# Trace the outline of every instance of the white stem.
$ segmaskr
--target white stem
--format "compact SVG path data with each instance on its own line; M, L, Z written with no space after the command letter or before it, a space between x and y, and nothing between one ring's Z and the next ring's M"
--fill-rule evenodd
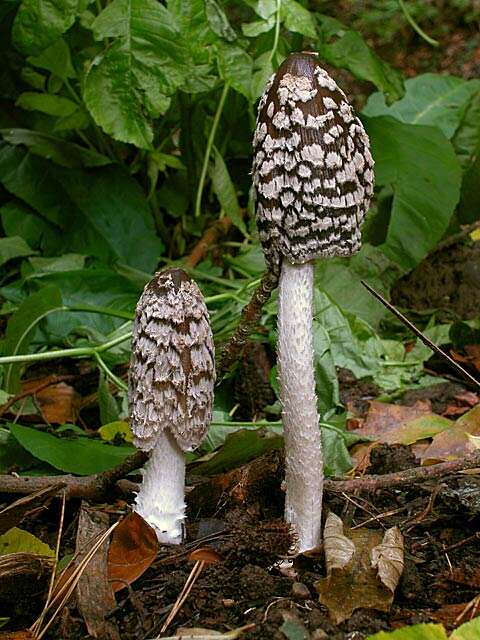
M293 265L284 260L281 270L279 289L278 334L278 356L280 391L284 432L286 476L285 520L293 525L298 539L297 551L301 552L319 546L321 539L321 518L323 483L323 459L315 388L312 316L314 271L312 263Z
M134 510L146 520L155 530L160 543L181 544L183 535L183 524L185 517L185 502L184 498L185 480L185 454L176 443L174 438L166 428L158 437L149 459L143 470L143 481L135 500Z

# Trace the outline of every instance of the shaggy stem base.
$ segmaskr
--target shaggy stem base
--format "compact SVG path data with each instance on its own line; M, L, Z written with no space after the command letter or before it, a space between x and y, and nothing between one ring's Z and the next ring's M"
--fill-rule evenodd
M185 517L185 502L184 498L185 476L185 453L178 447L174 437L165 429L158 437L149 459L144 468L142 484L135 500L134 510L140 515L155 529L158 540L162 543L181 544L183 536L183 524Z
M296 549L300 552L319 546L321 539L321 518L323 483L323 461L319 420L315 390L312 316L314 271L311 262L304 265L291 265L284 259L281 271L279 289L278 336L278 354L280 394L283 409L282 414L284 430L286 479L285 520L293 524L298 541Z

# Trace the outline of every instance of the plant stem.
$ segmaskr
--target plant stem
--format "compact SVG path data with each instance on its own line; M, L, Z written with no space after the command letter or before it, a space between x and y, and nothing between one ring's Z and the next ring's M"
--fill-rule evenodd
M23 362L34 362L59 358L66 357L91 356L95 357L95 354L105 351L123 342L131 337L131 332L124 334L95 347L83 347L66 349L50 351L32 354L28 354L0 357L0 365Z
M111 379L117 387L121 389L126 392L128 391L128 386L119 378L112 372L101 357L97 351L94 355L99 367L103 370L107 377Z
M281 21L281 0L276 0L276 22L275 27L274 40L271 52L269 58L269 62L273 64L273 60L277 50L279 41Z
M209 135L206 148L199 182L196 196L195 211L195 217L199 217L201 213L201 203L204 185L208 168L208 164L216 133L226 98L228 93L229 87L228 83L225 83L222 92L214 117L213 123Z
M406 19L411 26L418 35L429 44L434 47L438 47L440 43L426 34L421 28L415 21L409 12L403 0L398 0L398 3Z

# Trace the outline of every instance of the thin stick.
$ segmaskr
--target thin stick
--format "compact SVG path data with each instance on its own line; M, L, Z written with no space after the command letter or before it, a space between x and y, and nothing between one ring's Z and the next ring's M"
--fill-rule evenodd
M361 282L364 287L410 329L423 343L439 355L445 359L460 373L478 388L480 388L480 382L460 365L444 351L434 343L426 336L392 304L384 298L368 284L362 280Z
M161 633L164 633L175 617L183 605L189 594L195 582L205 566L205 561L198 560L195 563L186 581L184 586L161 629Z

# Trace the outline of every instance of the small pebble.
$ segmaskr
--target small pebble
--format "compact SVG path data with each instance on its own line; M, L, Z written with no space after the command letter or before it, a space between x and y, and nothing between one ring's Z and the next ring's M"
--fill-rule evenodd
M306 600L311 599L311 595L306 585L300 582L294 582L292 586L292 597L296 600Z
M328 636L326 632L322 629L318 628L311 633L311 640L327 640Z

